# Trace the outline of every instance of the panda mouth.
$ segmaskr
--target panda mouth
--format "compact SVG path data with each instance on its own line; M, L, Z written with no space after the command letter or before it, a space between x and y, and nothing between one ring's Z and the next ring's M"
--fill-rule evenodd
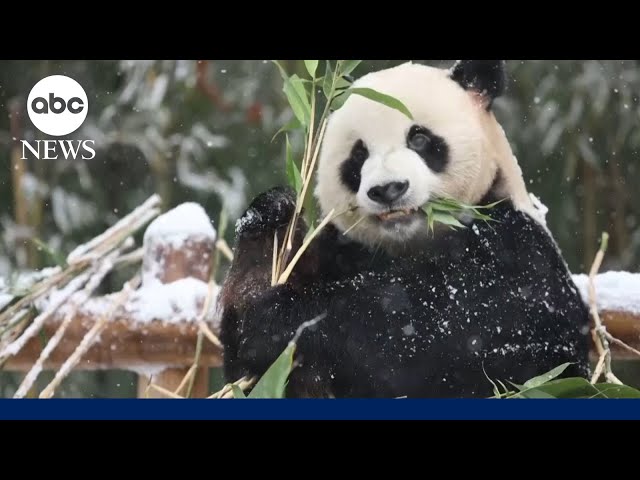
M393 210L375 215L378 219L384 222L389 221L395 221L400 220L407 219L413 216L417 212L417 208L407 208L403 209Z

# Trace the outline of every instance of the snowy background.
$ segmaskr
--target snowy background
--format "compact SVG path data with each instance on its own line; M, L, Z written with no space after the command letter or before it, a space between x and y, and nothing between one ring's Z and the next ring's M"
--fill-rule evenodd
M165 210L189 200L201 204L216 222L224 205L232 225L252 196L277 183L284 183L284 137L271 138L291 116L281 89L281 77L272 61L0 61L0 278L11 279L18 272L53 265L51 255L31 239L38 239L63 257L77 245L100 233L155 192L162 196ZM609 249L601 270L640 271L640 195L636 189L640 182L639 150L640 146L640 61L508 61L509 79L507 95L496 103L496 114L503 125L524 173L529 188L550 210L546 218L574 274L589 270L603 229L610 233ZM90 102L88 118L73 138L95 140L97 153L93 160L27 161L25 170L15 170L11 152L16 138L30 140L42 137L27 118L25 102L31 88L39 79L52 74L70 75L84 87ZM135 396L136 375L125 372L77 372L65 384L61 396ZM357 76L400 63L396 61L364 61L353 74ZM11 395L19 381L12 374L0 373L0 396ZM289 72L305 70L302 61L282 61ZM453 62L413 61L447 67ZM116 289L124 278L108 278ZM230 245L232 229L225 236Z

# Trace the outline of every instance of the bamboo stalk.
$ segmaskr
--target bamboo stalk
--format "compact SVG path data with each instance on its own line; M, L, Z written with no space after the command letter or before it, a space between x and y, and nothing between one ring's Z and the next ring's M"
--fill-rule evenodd
M150 383L148 387L149 388L153 389L165 395L170 398L177 399L183 399L185 398L160 386Z
M605 335L608 341L617 345L636 355L640 357L640 350L638 350L628 345L622 341L614 337L605 330Z
M210 309L216 284L213 277L214 273L213 271L209 281L207 295L197 321L199 327L194 362L174 392L176 394L188 384L186 395L187 398L190 397L194 384L196 375L200 360L202 349L203 339L205 335L213 343L222 349L222 343L208 327L205 322L206 317ZM150 382L150 387L155 385ZM149 387L148 385L147 392Z
M115 260L120 252L116 251L106 258L103 264L92 275L83 290L77 293L77 298L71 298L72 307L65 316L63 321L45 347L39 357L25 377L23 381L14 395L14 398L23 398L31 388L33 384L42 370L44 363L60 341L81 306L86 302L108 273L113 269Z
M219 348L223 350L223 345L219 339L204 322L205 321L200 321L198 324L200 331L206 336L208 340Z
M319 231L323 229L333 217L335 210L333 208L321 223L311 234L304 242L298 250L289 264L282 274L278 277L278 284L284 284L288 279L295 265L301 257L304 252L309 245L312 241L317 235Z
M203 336L202 330L197 335L196 351L195 355L194 362L190 370L193 369L193 373L188 383L188 387L187 389L186 396L188 399L191 395L193 388L195 379L195 375L199 367L199 363L202 350Z
M84 272L83 274L71 280L65 288L43 312L37 316L31 324L25 330L20 337L0 351L0 362L4 357L14 355L20 351L28 341L38 333L47 319L51 317L63 303L67 301L71 296L87 282L92 272Z
M595 284L595 279L607 248L608 240L608 234L603 232L600 248L596 255L589 274L589 299L591 315L595 323L594 331L596 336L596 345L600 354L598 365L591 380L591 384L595 384L601 376L603 370L607 381L616 384L623 384L612 371L611 366L611 353L605 330L602 324L597 307Z
M233 253L231 249L227 243L224 239L218 239L216 242L216 247L229 261L233 261Z
M31 303L38 299L42 295L48 292L52 287L57 286L63 283L80 269L79 265L64 271L58 267L54 267L52 274L32 287L31 291L12 305L4 310L0 315L0 325L3 324L15 315L19 311L25 308Z
M140 282L140 276L138 275L125 284L124 288L119 294L118 299L108 313L102 316L87 333L73 353L56 373L55 378L43 389L38 398L51 398L59 385L66 377L96 340L99 334L113 315L126 301L130 295Z
M245 376L238 380L232 383L225 385L222 389L206 398L210 399L231 398L232 396L232 385L239 386L243 391L250 387L257 381L256 377ZM228 395L231 394L231 397Z
M88 242L75 248L67 257L67 262L71 264L79 262L81 258L93 250L96 250L105 244L111 243L114 237L119 237L124 232L128 232L139 229L141 219L146 219L152 211L156 215L161 211L157 208L161 202L160 196L154 194L143 203L100 235L94 238ZM133 227L138 225L138 229Z
M311 101L311 120L305 144L305 151L302 162L301 175L303 178L303 183L301 191L297 197L296 208L291 220L290 219L282 245L282 249L278 256L278 260L275 264L275 270L272 270L272 286L274 284L273 279L278 279L289 276L289 274L284 274L283 270L291 270L289 267L289 261L293 248L293 241L301 212L303 207L319 153L325 131L328 121L328 115L335 91L337 76L342 61L338 61L332 79L331 90L327 102L320 118L320 127L318 135L314 138L315 112L315 97L316 93L315 84L315 78L313 83Z
M197 369L197 365L194 363L189 369L187 373L176 389L174 390L174 394L179 395L180 392L184 389L188 382L190 382L191 378L194 378Z

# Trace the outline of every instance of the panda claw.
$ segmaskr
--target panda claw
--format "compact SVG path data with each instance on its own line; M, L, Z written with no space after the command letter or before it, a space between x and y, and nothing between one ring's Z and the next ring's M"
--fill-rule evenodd
M275 187L257 196L251 203L243 215L237 220L235 231L237 236L245 236L249 235L270 233L282 227L286 226L293 215L296 207L296 196L294 191L287 187Z

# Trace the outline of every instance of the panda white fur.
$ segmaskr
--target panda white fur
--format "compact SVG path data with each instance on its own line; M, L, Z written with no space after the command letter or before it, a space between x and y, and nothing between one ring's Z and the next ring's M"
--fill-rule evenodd
M552 237L526 191L522 175L505 136L492 111L493 102L506 88L503 61L470 60L458 62L448 70L410 63L365 75L353 84L395 96L407 106L413 117L354 94L330 118L319 158L316 195L322 211L356 209L339 217L314 241L285 285L270 286L274 232L282 239L295 206L295 195L288 188L275 188L257 197L237 224L235 254L221 294L222 318L221 338L225 347L224 370L227 382L249 375L262 375L284 349L301 323L323 315L321 320L301 334L287 393L288 397L491 397L493 388L488 378L519 383L568 361L572 363L564 375L589 376L589 315ZM465 228L454 230L441 227L430 233L421 206L435 196L452 197L466 203L480 204L504 200L488 212L495 222L465 220ZM298 248L307 228L301 223L294 248Z

